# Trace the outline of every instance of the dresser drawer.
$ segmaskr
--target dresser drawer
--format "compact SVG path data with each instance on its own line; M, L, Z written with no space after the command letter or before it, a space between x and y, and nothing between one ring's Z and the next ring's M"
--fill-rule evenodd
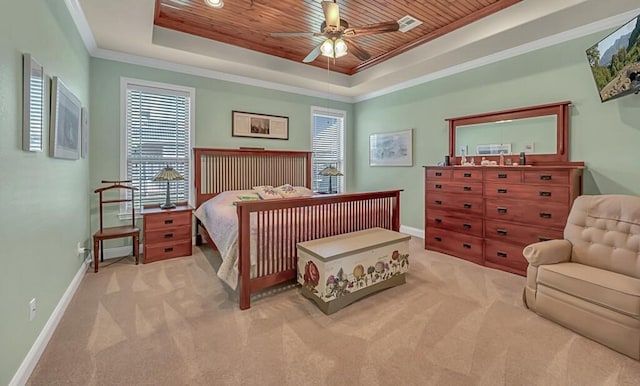
M481 195L473 196L465 196L448 194L433 192L427 192L426 199L426 203L427 213L430 209L443 210L452 212L455 214L464 216L481 217L483 213L483 200Z
M149 231L145 230L144 235L144 243L148 243L155 244L169 242L175 242L187 240L191 240L192 230L190 226L182 226L182 227L162 229L163 230L153 230Z
M483 239L476 237L436 228L427 228L425 235L425 248L436 251L452 255L481 264L482 264L483 244Z
M426 224L427 228L434 227L479 237L483 237L482 218L478 217L469 217L455 216L443 211L431 210L427 210L427 219Z
M481 168L476 168L472 169L453 169L453 179L457 181L474 181L481 182L483 177L482 170Z
M493 219L516 222L521 224L560 229L564 229L569 209L564 205L556 203L536 203L536 205L527 205L521 201L513 200L485 199L485 216L489 219Z
M524 179L525 183L544 184L556 184L569 185L570 182L569 177L570 174L568 170L528 170L524 172Z
M501 267L508 267L511 272L525 274L528 264L522 253L523 249L525 245L507 243L495 240L487 239L485 242L485 263L489 266L493 266L489 263L492 263Z
M486 182L484 190L484 195L488 198L498 198L519 199L536 202L544 202L569 203L569 187L557 185L533 185L515 184L491 182Z
M191 223L191 217L192 215L191 211L169 211L165 212L161 212L145 215L144 220L144 224L145 230L153 230L164 229L183 226L189 226Z
M426 182L426 187L428 191L442 192L446 193L465 194L482 196L482 182L448 181L443 181L433 180Z
M533 243L553 239L563 239L563 230L546 228L533 227L529 225L523 225L493 220L485 220L484 238L507 242L527 245Z
M485 181L494 181L514 183L520 183L522 180L522 170L514 170L507 167L497 167L495 168L489 167L484 169L484 177Z
M156 245L148 246L145 245L144 263L148 263L160 260L183 256L188 256L192 254L192 248L191 239L178 242L164 243Z
M442 180L440 179L449 180L451 177L452 171L451 169L431 168L427 168L426 171L426 178L429 179L437 179Z

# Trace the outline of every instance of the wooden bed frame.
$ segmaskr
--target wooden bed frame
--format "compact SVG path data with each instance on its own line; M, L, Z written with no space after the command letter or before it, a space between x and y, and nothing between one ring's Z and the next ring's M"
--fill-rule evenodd
M239 268L238 289L240 310L250 308L250 294L296 278L297 249L295 245L299 242L376 227L399 231L400 190L344 194L273 200L246 201L237 203ZM253 149L218 149L194 148L196 203L198 207L209 199L226 190L245 190L260 185L280 186L284 184L311 187L311 153L300 151L284 151ZM256 213L257 229L256 256L257 260L255 273L252 278L250 259L250 213ZM200 245L203 238L215 248L215 244L199 219L196 226L196 244ZM291 223L299 224L296 228L290 227Z

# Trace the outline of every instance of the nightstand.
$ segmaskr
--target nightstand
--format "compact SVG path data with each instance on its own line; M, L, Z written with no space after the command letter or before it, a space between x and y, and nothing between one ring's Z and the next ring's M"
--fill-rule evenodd
M144 263L148 263L166 259L184 256L188 256L192 254L192 214L193 208L187 205L179 205L173 209L161 209L157 206L142 209L141 213L143 217L143 244L144 242L143 255Z

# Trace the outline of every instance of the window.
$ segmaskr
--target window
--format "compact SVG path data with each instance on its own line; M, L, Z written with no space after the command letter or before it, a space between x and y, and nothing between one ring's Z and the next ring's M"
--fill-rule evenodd
M331 189L339 193L344 191L345 181L345 177L325 176L318 174L326 167L333 166L341 172L345 173L344 144L344 131L346 115L346 111L334 110L318 107L311 107L312 123L311 132L312 142L312 190L319 192L328 192L331 182Z
M123 78L121 82L123 122L122 126L121 179L132 180L132 185L138 189L135 193L135 206L137 210L145 205L164 203L166 195L166 182L156 182L152 179L164 166L170 166L183 176L185 180L169 182L171 202L189 201L190 191L191 144L193 140L192 132L195 89L172 85ZM131 209L123 206L120 211L127 212Z

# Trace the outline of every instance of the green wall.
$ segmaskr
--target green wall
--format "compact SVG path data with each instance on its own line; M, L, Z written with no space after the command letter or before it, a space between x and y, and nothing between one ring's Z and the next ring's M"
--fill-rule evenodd
M120 112L120 78L124 77L191 87L196 88L195 125L195 147L236 148L242 146L255 146L269 149L310 150L311 145L310 128L311 123L310 112L311 105L347 111L346 144L347 149L352 142L353 124L352 104L295 94L170 71L96 58L91 58L91 121L90 142L91 186L98 187L101 179L117 179L119 175L121 117ZM231 136L231 119L233 110L284 116L289 117L289 140L261 139ZM97 197L92 197L92 229L97 228ZM106 221L117 222L117 207L106 216ZM106 248L122 245L123 240L114 240L105 244ZM346 175L350 177L352 161L348 152ZM347 178L347 190L352 185Z
M49 114L50 77L58 75L86 107L89 97L89 57L63 1L24 0L5 2L0 18L0 163L0 201L2 208L0 227L1 262L0 281L0 384L8 384L14 375L84 260L76 255L76 243L88 240L89 204L89 162L84 159L76 161L51 158L48 154L48 126L44 131L45 152L38 153L21 151L22 105L22 53L31 53L43 66L47 78L45 117ZM29 322L29 301L35 297L37 304L37 317Z
M355 187L361 190L403 188L401 224L415 228L424 229L424 165L434 165L448 153L448 129L445 118L569 100L573 102L570 111L570 161L585 161L584 194L640 194L640 182L636 172L640 159L637 149L640 143L640 96L631 95L601 104L585 55L585 50L607 34L605 31L488 65L359 103L355 107L355 131L353 153L355 164ZM414 167L369 167L368 162L368 136L373 133L388 131L414 129L413 141Z

